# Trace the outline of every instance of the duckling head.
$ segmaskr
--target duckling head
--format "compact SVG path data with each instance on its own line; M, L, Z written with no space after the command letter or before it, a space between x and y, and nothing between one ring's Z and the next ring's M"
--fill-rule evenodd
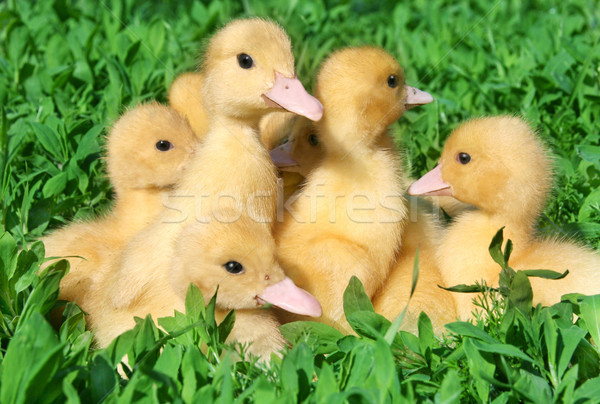
M267 226L258 224L244 215L235 220L214 221L209 224L195 223L187 226L177 240L171 282L177 293L183 297L190 283L197 285L206 298L213 296L218 286L217 305L222 310L239 309L254 309L268 302L290 312L317 317L321 315L321 307L317 300L307 292L297 287L284 273L277 261L275 243ZM224 217L234 212L220 211L214 217Z
M323 64L318 74L315 93L326 108L326 114L317 126L325 136L321 136L326 148L332 151L339 149L343 143L352 144L359 142L372 146L389 125L401 117L405 110L414 106L434 101L431 95L405 84L404 71L395 58L380 48L363 46L343 49L333 53ZM332 143L328 139L333 136L344 136Z
M475 119L465 122L452 132L444 146L438 166L410 186L408 193L414 195L450 195L461 201L472 204L491 213L507 214L518 220L532 220L541 212L551 186L553 172L551 159L546 148L530 126L520 118L509 116L498 116Z
M256 122L267 112L281 108L314 120L320 119L322 112L322 106L318 100L308 94L296 76L290 40L284 30L273 22L258 18L234 20L220 30L211 40L204 56L203 69L205 76L203 95L207 108L213 114L217 111L225 116Z
M297 172L305 178L311 170L318 165L325 153L320 137L314 124L308 119L301 117L297 117L290 130L288 135L281 144L270 152L271 158L279 170L286 172Z
M167 188L175 184L181 174L187 160L191 154L195 143L193 133L187 121L172 108L153 102L148 104L138 106L129 110L118 119L111 128L107 138L107 170L111 181L118 195L129 189L158 189Z

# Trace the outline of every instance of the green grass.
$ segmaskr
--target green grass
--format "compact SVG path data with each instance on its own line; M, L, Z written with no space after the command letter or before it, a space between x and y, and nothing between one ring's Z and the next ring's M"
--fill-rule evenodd
M369 44L383 46L402 62L409 83L433 94L437 103L407 112L392 130L406 149L407 168L416 177L435 165L446 136L465 118L493 114L522 114L535 125L556 156L556 188L540 222L540 232L568 235L600 249L600 28L600 9L596 1L468 1L416 0L400 4L390 1L322 1L318 2L232 1L83 1L51 0L38 2L10 1L0 3L0 146L2 225L0 244L0 307L2 311L0 402L194 401L329 402L388 402L402 399L437 402L510 402L527 401L600 402L599 351L593 341L600 341L600 299L572 297L553 307L528 311L509 307L502 298L488 310L492 317L475 325L455 323L447 327L451 333L443 342L434 338L426 315L420 318L418 336L396 331L370 308L358 284L352 282L347 292L355 297L345 311L359 336L342 336L323 325L286 326L285 335L298 343L283 359L274 358L271 367L256 362L232 361L237 356L221 342L231 324L215 325L209 308L163 321L164 332L146 320L105 350L90 350L91 339L77 306L67 305L66 320L57 333L46 320L56 301L59 278L66 269L60 264L40 278L35 275L44 254L40 243L31 243L45 232L73 219L99 213L110 206L111 193L101 158L106 128L128 106L154 99L165 101L166 89L178 73L194 69L205 39L217 28L234 17L253 15L270 17L281 23L292 37L299 76L309 88L321 60L332 50L348 45ZM128 352L133 373L127 381L114 370L122 354ZM573 312L581 317L573 326Z

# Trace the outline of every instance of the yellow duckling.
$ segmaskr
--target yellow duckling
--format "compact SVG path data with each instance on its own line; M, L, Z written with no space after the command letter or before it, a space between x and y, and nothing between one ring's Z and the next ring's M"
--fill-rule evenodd
M493 236L500 228L504 227L504 237L513 240L514 248L509 264L516 269L550 269L558 271L570 270L570 274L562 280L550 280L531 278L534 295L533 303L552 304L558 302L562 294L573 292L592 294L600 292L600 256L586 248L555 239L541 240L535 237L536 222L544 206L552 186L552 164L548 151L526 122L519 118L508 116L475 119L464 123L453 132L446 142L438 166L409 187L409 193L415 195L450 195L461 201L474 205L477 209L460 214L444 235L437 256L445 285L469 284L482 280L489 285L497 286L500 267L489 256L488 248ZM474 307L471 303L472 295L455 293L459 317L465 319L469 318Z
M403 197L399 160L391 150L378 147L388 126L402 115L411 100L431 101L430 95L404 85L404 73L395 59L383 50L369 47L345 49L334 53L325 61L317 77L316 94L326 107L323 119L315 125L314 134L323 148L324 154L320 164L310 172L301 191L288 201L289 209L282 224L276 230L280 263L292 279L316 297L323 307L322 321L348 331L348 327L343 318L343 293L352 275L361 279L367 293L371 297L386 278L398 250L407 212Z
M130 109L112 126L107 138L107 171L115 193L114 207L107 215L91 221L74 222L43 238L47 257L67 257L71 265L70 272L61 281L60 298L71 301L76 301L85 309L86 294L101 262L117 254L134 234L153 220L163 208L163 199L182 173L185 164L191 154L195 143L191 129L185 120L172 109L157 103L151 103Z
M402 246L389 276L373 296L373 304L377 312L392 320L402 311L408 302L412 281L413 265L418 246L420 266L419 279L402 325L403 330L414 332L417 330L417 320L421 311L426 311L432 321L436 333L441 334L444 330L443 326L456 318L455 303L451 293L437 287L443 283L435 258L440 230L435 217L431 215L432 207L424 201L410 196L406 200L408 215L401 242ZM316 130L315 125L305 118L297 117L290 131L289 138L280 146L271 151L271 158L282 172L284 183L284 202L297 190L299 185L310 172L320 164L325 152ZM389 135L385 134L379 138L377 147L381 149L393 149L393 143ZM411 183L404 179L403 184Z
M319 315L311 295L299 293L274 260L275 250L271 230L276 214L276 176L275 169L258 137L257 128L260 117L276 108L283 108L316 120L322 116L322 105L305 91L295 74L289 38L278 25L262 19L235 20L217 33L210 42L204 60L204 84L202 97L209 112L209 129L178 184L171 194L170 204L161 214L160 218L136 235L116 262L105 282L106 297L98 296L98 311L91 313L101 346L107 344L110 338L133 326L133 316L152 314L155 318L180 309L190 280L200 285L202 268L210 268L215 258L200 249L194 266L179 266L182 244L225 245L217 258L226 260L217 264L226 272L229 261L244 262L244 257L253 255L252 251L260 252L260 260L246 278L253 279L257 286L245 291L238 281L231 295L239 294L239 299L217 307L221 310L249 308L247 302L267 301L280 307L310 315ZM254 332L247 327L270 329L279 340L278 329L252 320L243 321L244 312L240 312L231 335L232 340L243 341ZM200 276L186 272L197 268ZM256 346L255 354L266 354ZM271 294L273 289L279 291L275 299Z
M233 341L252 343L249 353L267 358L271 352L276 352L284 347L285 342L278 329L279 324L271 311L257 308L267 302L290 311L318 317L321 312L320 304L305 291L297 287L283 272L276 259L274 241L266 226L257 226L250 218L242 216L239 220L231 223L213 222L208 226L202 223L191 223L185 226L174 242L173 258L167 270L140 267L133 270L146 273L149 278L147 287L127 306L114 305L110 291L121 276L106 276L100 287L91 292L97 294L88 300L94 303L90 308L90 322L95 331L95 337L100 346L106 346L117 336L134 325L133 316L144 316L150 312L155 319L173 314L174 310L184 312L184 298L190 282L197 285L207 300L211 298L219 286L215 314L218 322L222 321L229 310L236 309L236 323L229 338ZM161 248L146 250L150 260L162 261Z

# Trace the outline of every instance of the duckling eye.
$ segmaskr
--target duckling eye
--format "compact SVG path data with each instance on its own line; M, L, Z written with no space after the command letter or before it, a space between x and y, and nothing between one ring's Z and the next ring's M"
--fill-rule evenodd
M387 80L387 83L390 88L396 88L398 85L398 80L397 76L392 74L392 75L389 76Z
M319 144L319 140L317 135L315 134L310 134L308 137L308 141L311 146L316 146Z
M469 154L465 153L459 153L457 156L457 161L461 164L465 165L469 163L471 161L471 157Z
M224 269L225 267L226 271L232 274L240 274L244 272L244 267L239 262L235 261L230 261L225 264L224 265Z
M253 62L252 58L248 55L244 53L237 55L238 65L244 69L249 69L253 66Z
M156 143L156 149L163 152L171 149L174 147L169 141L165 140L161 140Z

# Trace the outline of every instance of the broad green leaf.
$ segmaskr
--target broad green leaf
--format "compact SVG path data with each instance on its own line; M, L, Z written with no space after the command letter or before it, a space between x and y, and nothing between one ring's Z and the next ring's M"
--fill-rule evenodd
M201 354L198 348L190 345L191 346L186 346L181 365L182 383L182 387L181 394L183 399L187 402L191 402L197 390L208 382L209 365L205 356Z
M330 353L337 350L337 341L345 336L341 332L326 324L308 321L299 321L281 325L280 330L285 338L293 344L303 341L317 353Z
M585 381L580 387L576 389L574 396L574 402L595 402L600 396L600 376Z
M459 284L461 285L457 285L450 287L446 287L439 285L437 285L438 287L451 292L464 293L479 293L483 292L487 289L481 285L471 285Z
M517 271L511 281L507 308L516 308L526 315L530 315L532 306L533 297L533 293L530 282L526 274L522 271Z
M133 347L135 340L136 332L133 330L128 330L120 335L112 341L106 349L109 356L110 360L111 367L115 367L122 361L123 361L126 355Z
M325 402L327 398L334 394L339 392L337 381L333 370L331 366L325 361L317 375L318 377L318 383L316 384L315 393L314 395L317 402Z
M482 352L486 352L510 356L524 360L531 363L534 363L534 360L520 349L514 345L504 344L498 343L492 344L479 340L474 339L470 339L470 345Z
M536 277L555 280L562 279L568 275L570 271L566 270L562 273L556 271L548 270L521 270L524 274L529 277Z
M307 397L310 390L310 386L312 382L314 369L313 362L313 354L310 348L304 342L297 345L283 358L280 370L280 383L283 390L284 394L289 396L298 397L298 401L302 401Z
M20 403L33 402L44 393L44 387L51 383L63 360L62 355L63 344L59 343L58 339L54 331L40 313L35 312L25 320L9 343L2 365L2 382L0 390L0 401L4 403Z
M470 374L473 376L473 382L479 398L484 401L488 401L490 393L490 381L494 381L494 374L496 367L492 354L483 352L474 344L475 340L466 337L463 342L463 348L468 360Z
M38 140L47 151L56 159L62 161L63 158L60 137L57 133L48 126L42 123L36 122L30 122L32 129Z
M551 389L547 381L536 375L520 370L520 377L513 385L514 389L521 394L523 398L531 402L542 403L552 402L552 396Z
M48 198L60 195L65 190L67 183L68 174L66 172L62 172L57 175L52 177L47 181L45 183L42 189L42 193L45 198Z
M90 390L92 402L100 402L111 392L116 388L118 388L118 376L113 368L105 357L101 355L97 355L92 362L90 372Z
M19 326L35 313L47 314L52 308L58 296L60 282L66 273L68 268L68 264L66 260L60 260L53 267L49 269L42 275L41 279L27 299L19 320Z
M504 269L508 267L508 262L505 258L505 256L502 252L503 236L503 231L504 227L503 227L497 231L492 240L489 247L489 252L494 261L500 265L500 267Z
M233 328L235 321L235 311L231 310L226 316L223 320L218 326L219 340L220 343L224 343L231 332Z
M182 359L183 353L183 347L180 345L165 345L162 350L161 354L156 362L154 366L154 370L163 374L167 376L173 380L177 380Z
M592 296L588 296L584 297L580 304L580 315L585 322L586 327L596 345L600 344L600 295L596 295Z
M499 342L494 338L488 334L483 330L470 323L464 322L454 322L446 325L445 327L450 331L461 336L475 338L490 344L495 344Z
M578 327L573 326L565 330L561 328L559 330L561 337L563 346L560 355L557 369L559 378L562 378L573 359L573 356L575 351L586 335L586 331Z
M600 165L600 146L582 145L578 145L580 146L576 146L576 150L579 156L585 160L591 162L595 164Z
M186 294L185 305L186 311L186 315L190 317L193 321L197 321L203 317L205 313L205 304L202 293L199 289L194 283L190 283Z
M362 284L358 278L353 275L349 282L349 284L344 293L343 301L344 311L347 317L357 311L369 311L374 312L374 309L370 299L366 293Z
M445 404L460 403L460 399L462 391L459 377L457 373L454 369L450 369L445 375L441 385L440 390L438 394L436 394L436 404Z
M135 327L136 332L133 347L133 357L129 356L130 364L135 364L136 367L140 365L152 367L157 357L157 344L158 330L150 314L149 314L142 320L135 320L139 322Z
M369 311L356 311L347 317L348 322L356 333L361 336L372 339L382 338L390 326L389 320L377 313Z
M12 278L14 272L16 267L17 257L17 243L9 232L4 232L0 237L0 258L2 265L2 274L0 274L0 279L3 279L3 283Z
M233 390L232 369L232 364L233 360L230 354L226 354L217 367L216 372L214 378L216 382L220 380L220 384L218 398L215 402L217 403L230 404L233 400L234 394Z
M436 340L434 334L432 322L425 312L420 312L418 320L418 333L421 352L423 353L427 361L431 361L431 353L433 349L436 344Z

